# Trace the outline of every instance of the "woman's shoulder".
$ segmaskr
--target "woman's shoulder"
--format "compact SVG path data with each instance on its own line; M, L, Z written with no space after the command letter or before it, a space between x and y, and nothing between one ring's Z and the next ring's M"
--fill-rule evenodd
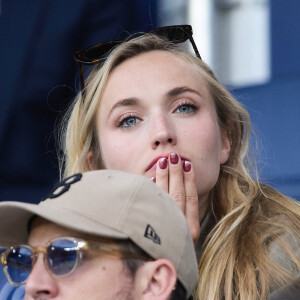
M272 256L276 256L288 250L284 248L284 245L288 245L291 250L298 255L297 256L300 260L300 203L277 192L269 187L264 189L268 193L263 193L259 203L259 207L257 217L257 222L258 230L262 231L264 240Z
M273 232L269 232L268 237L269 238L268 245L268 250L271 260L294 276L296 275L300 275L300 271L299 267L300 261L300 232L296 233L296 229L291 228L292 226L290 225L285 228L281 228L281 230L277 230Z
M282 268L283 268L293 275L299 274L300 254L300 203L284 195L265 185L262 185L262 193L258 202L259 206L256 217L257 219L256 224L257 228L255 229L262 235L263 242L268 250L270 259ZM298 268L296 263L298 260Z
M268 300L299 300L300 298L300 277L297 278L297 279L290 284L282 287L272 292L267 299Z
M262 241L270 259L269 263L273 263L277 266L274 270L278 267L282 277L287 279L288 284L278 285L274 280L271 294L267 300L290 299L299 299L300 291L300 203L284 195L263 184L261 195L259 201L259 209L257 217L257 231L262 233ZM275 278L280 274L272 274L271 281Z
M257 220L264 224L273 225L277 227L283 227L282 229L287 226L287 228L291 227L300 228L300 202L299 202L284 195L265 184L260 184L260 192L253 203L257 208Z

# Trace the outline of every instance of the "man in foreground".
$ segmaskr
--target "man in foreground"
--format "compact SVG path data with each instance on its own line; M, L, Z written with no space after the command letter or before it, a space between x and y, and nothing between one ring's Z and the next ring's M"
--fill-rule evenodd
M25 299L120 299L124 300L151 299L187 299L192 293L197 280L197 263L193 243L186 220L173 199L145 177L111 170L102 170L73 175L62 182L48 197L38 205L15 202L0 202L0 235L1 245L10 247L0 255L7 281L16 286L25 284Z

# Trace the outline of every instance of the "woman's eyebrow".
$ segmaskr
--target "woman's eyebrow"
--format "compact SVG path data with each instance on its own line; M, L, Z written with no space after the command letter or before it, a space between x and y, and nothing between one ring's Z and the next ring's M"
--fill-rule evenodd
M186 92L189 92L194 93L201 97L200 93L197 91L191 88L186 86L181 86L183 87L177 87L167 92L167 96L170 97L172 97L177 96Z
M108 118L111 114L116 108L123 107L135 106L139 104L140 103L139 99L134 97L130 97L130 98L121 99L114 104L110 110L108 116ZM181 86L183 87L178 87L174 88L167 92L167 97L171 98L172 97L177 96L186 92L189 92L194 93L200 96L199 92L191 88L186 86Z
M111 114L116 108L121 107L136 106L139 102L139 100L138 99L133 97L134 98L128 98L122 99L116 102L112 107L109 112L108 116L112 115Z

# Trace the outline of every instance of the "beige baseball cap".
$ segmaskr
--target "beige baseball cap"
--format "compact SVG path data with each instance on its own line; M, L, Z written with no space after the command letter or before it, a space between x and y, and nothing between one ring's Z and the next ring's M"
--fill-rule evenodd
M173 199L165 192L155 185L150 179L140 175L136 175L114 170L98 170L74 175L66 179L56 187L50 195L38 204L32 204L8 201L0 203L0 246L8 246L12 243L26 243L28 238L28 224L33 215L37 215L61 226L82 232L90 234L118 239L130 239L154 259L165 258L173 262L177 271L178 278L187 291L187 296L191 295L198 279L197 260L191 235L185 217Z

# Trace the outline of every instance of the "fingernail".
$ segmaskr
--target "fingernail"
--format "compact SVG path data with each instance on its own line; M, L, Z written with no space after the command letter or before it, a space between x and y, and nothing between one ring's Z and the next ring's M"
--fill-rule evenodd
M151 179L150 180L155 183L156 182L156 178L155 177L151 177Z
M170 156L170 160L171 164L175 165L176 164L178 163L179 159L178 155L175 153L171 153Z
M191 163L188 161L184 161L184 163L183 168L185 172L189 172L191 169Z
M161 158L159 161L159 167L162 169L166 169L167 167L167 159L165 158Z

